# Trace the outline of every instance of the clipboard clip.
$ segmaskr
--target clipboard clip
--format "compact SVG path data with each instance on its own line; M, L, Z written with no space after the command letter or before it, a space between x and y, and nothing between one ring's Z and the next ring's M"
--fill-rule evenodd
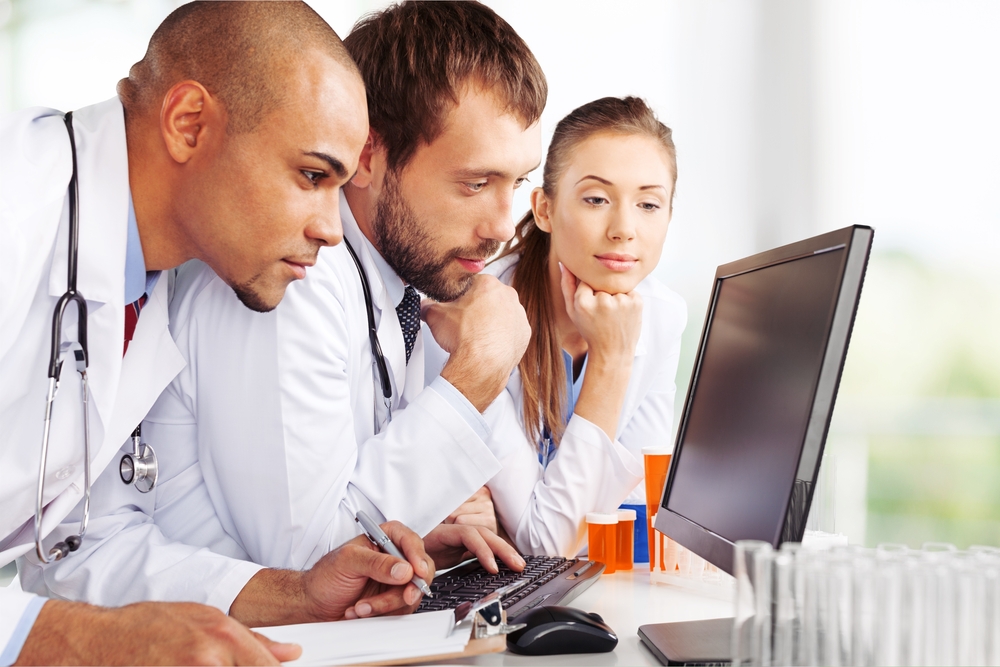
M464 625L471 625L472 639L480 639L500 635L505 635L524 628L526 624L519 624L507 625L506 611L502 608L502 598L528 584L529 579L522 579L500 588L475 602L466 602L459 605L455 610L455 630Z

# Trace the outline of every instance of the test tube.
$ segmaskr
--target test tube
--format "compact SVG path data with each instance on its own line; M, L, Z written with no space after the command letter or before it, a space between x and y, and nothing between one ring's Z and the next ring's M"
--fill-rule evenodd
M982 572L984 593L984 618L985 646L984 651L986 664L993 665L1000 665L1000 550L992 552L988 551L974 552L975 557Z
M926 596L926 585L923 564L920 553L916 552L908 554L903 563L903 610L901 626L903 630L902 644L901 665L925 665L924 635L927 624Z
M852 613L853 627L851 633L852 646L851 651L852 657L851 664L862 667L876 664L877 624L879 617L877 591L877 571L874 551L860 550L852 559L853 576Z
M678 543L662 534L659 534L660 550L659 567L661 571L670 574L677 574L679 568L680 554L683 549Z
M826 619L829 602L826 567L827 555L821 552L810 552L803 564L803 600L802 645L801 652L803 660L800 664L811 665L828 665L826 639L827 623Z
M904 586L903 567L908 549L901 545L880 545L876 551L876 598L878 602L877 634L878 638L875 661L876 665L903 665L904 647Z
M775 556L773 565L774 591L774 615L771 665L778 667L790 667L794 664L795 644L797 639L796 624L796 609L794 592L795 570L795 556L782 550Z
M976 667L986 664L986 579L984 568L980 568L975 553L960 555L954 559L953 566L956 599L955 640L954 664Z
M770 665L771 595L771 564L773 552L770 543L753 540L742 540L735 543L734 554L734 574L736 581L734 600L734 617L731 642L732 664L737 667L744 665Z
M656 569L654 538L656 534L653 528L654 520L664 488L671 457L671 451L669 447L661 446L642 447L642 452L644 463L647 526L650 572ZM663 545L661 544L661 554Z
M956 618L954 580L951 565L957 550L953 545L940 543L926 543L922 550L925 590L924 659L928 665L951 665L958 664L955 660Z

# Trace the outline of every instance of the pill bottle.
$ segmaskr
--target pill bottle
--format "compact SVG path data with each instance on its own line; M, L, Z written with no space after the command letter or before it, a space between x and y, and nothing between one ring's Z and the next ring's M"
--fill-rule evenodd
M635 510L627 509L619 509L617 513L618 517L617 532L617 542L616 549L617 559L616 570L629 570L633 569L634 556L634 526L637 515Z
M588 526L588 559L605 563L606 567L604 574L615 573L617 564L617 531L618 517L617 513L588 513L586 519Z

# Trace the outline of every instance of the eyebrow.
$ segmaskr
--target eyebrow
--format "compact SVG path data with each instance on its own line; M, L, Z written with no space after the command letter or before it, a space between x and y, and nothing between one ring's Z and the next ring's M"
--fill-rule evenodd
M605 179L595 175L587 175L578 180L575 186L588 179L595 180L605 185L612 186L615 184ZM653 189L660 189L666 192L668 191L665 186L657 184L650 185L645 185L638 188L641 191Z
M346 179L348 175L346 168L341 161L334 157L324 153L316 151L308 151L303 154L318 158L328 163L330 167L340 179Z
M493 169L482 170L480 169L458 169L451 173L453 177L459 179L488 178L492 177L501 178L510 178L510 173L501 170ZM524 172L525 175L536 170L541 164L540 160L535 166Z

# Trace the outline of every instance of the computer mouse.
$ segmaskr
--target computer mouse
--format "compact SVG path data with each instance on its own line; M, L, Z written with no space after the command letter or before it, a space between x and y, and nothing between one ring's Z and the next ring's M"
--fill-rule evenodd
M507 635L507 647L512 652L525 655L542 655L611 652L618 644L618 637L598 614L585 612L575 608L560 606L540 606L516 617L513 622L526 624L526 627Z

